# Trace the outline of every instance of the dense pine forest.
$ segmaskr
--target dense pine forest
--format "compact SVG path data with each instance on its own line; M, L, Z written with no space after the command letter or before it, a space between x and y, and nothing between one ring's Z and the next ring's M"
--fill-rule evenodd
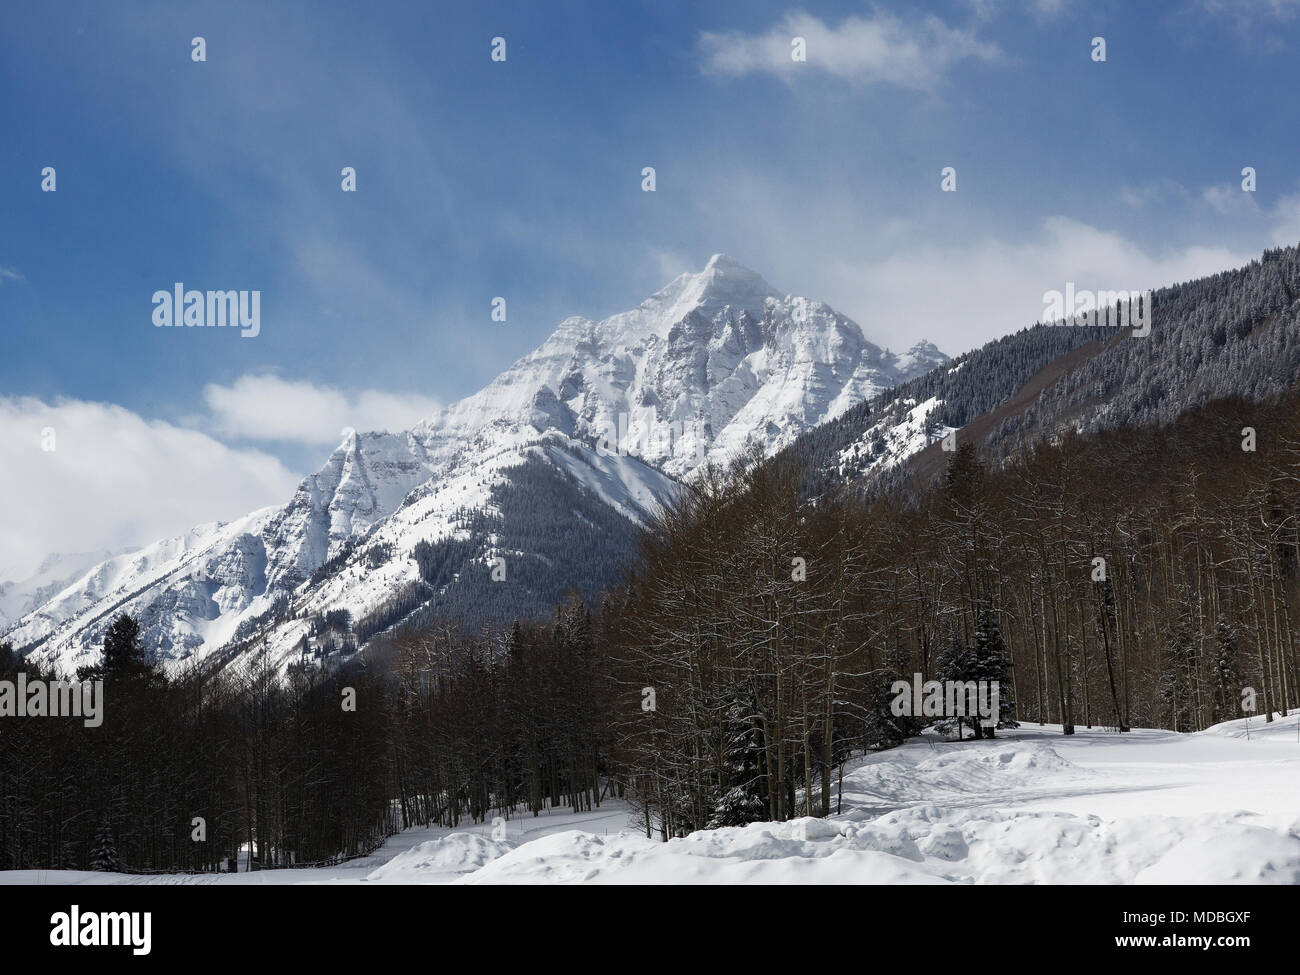
M899 423L911 406L933 399L938 403L927 419L933 425L960 428L975 441L984 460L1000 464L1068 424L1087 432L1173 422L1180 414L1220 398L1243 394L1260 401L1275 401L1289 390L1300 368L1300 246L1270 249L1246 266L1156 290L1152 295L1152 327L1148 335L1136 340L1129 329L1095 325L1037 324L988 343L957 358L948 369L937 369L887 390L800 437L786 451L802 466L807 489L815 494L870 465L871 452L859 450L851 461L842 453L875 424ZM874 484L884 490L911 489L910 480L930 481L936 471L914 465L872 475Z
M1160 425L1059 436L996 462L965 442L949 455L941 483L910 495L829 491L810 502L801 489L806 473L789 457L748 457L694 481L646 532L627 581L590 606L572 592L549 618L471 633L442 623L397 631L347 668L158 673L129 616L113 625L96 676L106 681L106 718L93 730L74 718L5 718L0 732L0 869L43 867L213 870L237 856L266 868L357 855L406 825L482 823L562 807L587 810L614 796L630 801L646 833L666 838L702 828L836 812L842 765L855 754L896 745L919 726L890 712L890 682L902 676L1003 681L1003 728L1028 721L1115 729L1150 726L1190 732L1253 711L1262 721L1299 704L1295 617L1300 611L1300 395L1265 404L1220 398ZM35 666L0 649L0 680Z

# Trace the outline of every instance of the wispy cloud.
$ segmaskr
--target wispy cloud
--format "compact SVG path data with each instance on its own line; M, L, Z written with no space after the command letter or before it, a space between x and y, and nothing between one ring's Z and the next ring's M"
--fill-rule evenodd
M25 280L24 276L17 269L10 267L0 266L0 282L9 281L21 282Z
M406 429L438 409L441 404L436 399L415 394L398 394L375 390L348 392L306 381L287 380L271 374L248 374L228 386L210 384L205 387L204 398L210 411L213 429L221 435L250 441L283 442L330 446L338 443L344 429L396 431Z
M1300 11L1300 0L1196 0L1196 5L1207 13L1232 19L1241 24L1265 21L1283 21L1293 19Z
M952 65L962 60L997 61L1003 56L997 45L977 39L972 32L948 26L934 15L912 23L879 10L866 17L850 16L835 27L806 12L791 12L766 32L751 34L740 32L703 32L698 40L704 73L732 78L765 71L791 81L801 72L820 71L857 84L888 84L915 89L935 88ZM792 59L792 42L795 37L805 38L806 62Z
M1189 198L1189 192L1183 185L1172 179L1161 179L1134 186L1125 186L1120 189L1119 197L1128 207L1139 208L1154 205L1161 205L1173 202L1180 206L1185 206Z
M1300 242L1300 194L1283 197L1270 212L1272 223L1272 240L1276 246L1293 246Z
M396 332L428 328L431 316L427 287L431 277L425 250L410 246L411 239L434 226L467 241L473 237L457 216L455 187L445 169L454 152L430 130L411 91L375 69L376 45L350 43L326 22L306 22L272 6L217 22L232 25L224 41L209 40L209 62L187 71L197 79L182 83L187 110L163 138L154 121L175 102L172 92L156 89L148 61L121 67L122 90L94 96L119 108L140 139L155 142L159 154L220 204L233 226L259 228L246 245L264 250L286 315L339 322L383 320ZM107 59L106 50L164 50L194 33L194 12L161 5L148 11L111 19L110 34L87 57ZM241 179L232 180L228 169L211 165L237 143ZM360 192L345 195L339 186L343 164L356 167ZM364 214L387 210L380 233ZM266 65L274 63L275 85L266 84ZM80 69L93 76L100 63L94 60Z
M1255 194L1244 191L1238 185L1214 185L1204 189L1201 195L1203 202L1221 216L1257 216L1261 210L1255 200Z
M868 334L904 322L909 336L929 338L951 355L965 351L995 337L1026 326L1043 317L1043 293L1073 282L1079 287L1095 290L1143 290L1185 281L1244 264L1257 255L1221 246L1189 246L1152 251L1117 233L1062 216L1048 217L1035 234L1013 240L985 237L943 245L919 244L904 247L883 262L864 264L846 258L830 268L828 288L844 295L845 312L865 311L861 321Z
M1059 18L1071 5L1074 0L969 0L971 6L981 19L990 19L1005 12L1020 13L1027 10L1037 21L1043 22Z
M1294 22L1300 14L1300 0L1188 0L1176 18L1171 18L1178 26L1186 44L1194 44L1208 34L1222 38L1226 27L1238 43L1248 49L1275 56L1289 53L1290 45L1280 32L1283 26Z

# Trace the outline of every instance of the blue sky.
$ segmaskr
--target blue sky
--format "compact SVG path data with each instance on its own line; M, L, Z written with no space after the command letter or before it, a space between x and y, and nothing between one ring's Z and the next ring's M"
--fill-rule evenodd
M859 322L870 339L898 350L927 337L953 355L1034 320L1050 287L1147 288L1234 265L1273 245L1300 241L1297 86L1300 0L1174 0L1158 3L1033 0L791 4L787 3L42 3L8 10L0 44L0 331L0 489L27 526L0 523L25 561L38 550L118 546L285 499L297 477L318 467L344 425L397 427L480 387L572 313L597 318L634 305L676 275L723 251L763 273L776 288L824 299ZM179 280L189 287L261 290L261 334L251 340L229 330L154 329L150 296ZM104 464L133 465L169 504L137 504ZM57 452L32 453L46 426L65 433ZM340 191L341 167L356 167L358 192ZM942 167L956 167L957 193L939 191ZM807 38L807 62L789 60L793 35ZM508 322L491 322L490 301L507 297ZM57 168L57 192L40 192L42 167ZM1258 192L1241 191L1242 166L1258 170ZM641 167L656 167L657 192L641 192ZM192 37L205 38L207 62L191 61ZM102 514L87 524L67 512L81 504ZM494 36L506 38L506 62L489 58ZM1089 58L1096 35L1106 38L1106 63Z

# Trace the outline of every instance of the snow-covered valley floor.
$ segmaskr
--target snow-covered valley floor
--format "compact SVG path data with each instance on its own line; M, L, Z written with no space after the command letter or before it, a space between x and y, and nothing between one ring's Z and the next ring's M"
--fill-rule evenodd
M1300 711L1272 723L1233 721L1190 736L1147 729L1125 733L1081 729L1068 738L1056 726L1028 723L991 741L953 743L921 739L850 764L843 782L843 813L828 820L807 819L701 832L664 844L635 829L628 807L614 802L592 812L511 819L505 841L493 841L491 824L461 829L411 829L393 837L372 856L336 867L217 875L149 877L67 871L25 871L0 874L0 883L126 884L437 883L1176 883L1300 883Z

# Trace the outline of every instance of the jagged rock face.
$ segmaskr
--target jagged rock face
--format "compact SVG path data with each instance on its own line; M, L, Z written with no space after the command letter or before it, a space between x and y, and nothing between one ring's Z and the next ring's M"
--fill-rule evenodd
M567 485L635 524L645 520L661 497L707 462L724 462L756 442L769 453L877 393L946 361L944 354L922 341L901 358L870 344L856 324L819 301L779 294L754 272L719 254L699 274L683 274L635 309L598 322L567 318L539 349L515 363L483 390L440 411L409 431L349 434L319 471L303 479L292 500L227 524L208 525L103 563L17 622L7 638L66 668L93 660L107 624L121 611L140 617L146 640L166 660L207 653L255 629L288 660L302 621L277 619L287 598L298 615L344 606L359 620L421 584L413 546L456 537L466 511L491 510L509 483ZM558 479L540 479L537 464L554 468ZM516 488L509 510L521 517Z
M632 311L597 322L568 318L536 352L522 358L481 392L446 409L417 428L435 452L439 438L459 435L525 407L544 388L573 410L576 436L612 445L679 478L688 476L705 461L724 462L754 441L774 452L804 431L836 417L863 400L948 360L934 345L921 341L902 357L883 351L866 340L857 324L818 301L779 294L757 274L717 254L699 274L684 274Z
M349 539L360 534L393 512L411 490L437 473L420 441L410 434L352 433L332 454L320 471L303 479L294 497L272 520L264 534L268 557L267 580L271 586L288 591L296 588Z
M93 569L117 554L109 551L80 553L60 553L47 555L32 574L18 572L16 576L0 582L0 632L8 625L38 608Z

